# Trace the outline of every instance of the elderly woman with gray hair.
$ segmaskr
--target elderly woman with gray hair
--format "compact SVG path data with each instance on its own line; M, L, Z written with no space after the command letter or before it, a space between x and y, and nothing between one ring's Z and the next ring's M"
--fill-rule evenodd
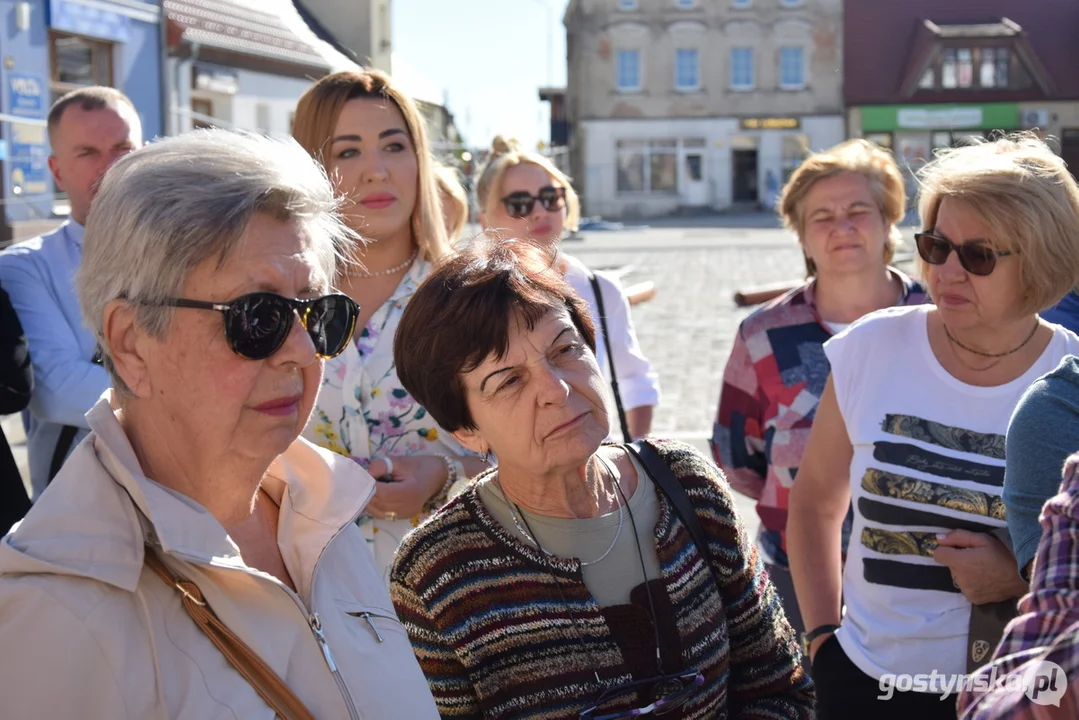
M114 386L87 415L92 430L24 520L0 543L0 646L12 660L0 675L5 718L436 718L436 707L355 520L374 493L374 480L356 464L298 438L311 412L326 359L338 354L353 335L358 306L333 290L340 244L348 240L331 185L321 170L297 144L212 129L164 140L118 161L105 178L86 227L84 260L77 282L85 319L95 333Z

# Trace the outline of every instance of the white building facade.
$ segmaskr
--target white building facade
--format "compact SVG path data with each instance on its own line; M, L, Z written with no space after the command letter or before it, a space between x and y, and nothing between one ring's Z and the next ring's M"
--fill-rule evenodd
M762 208L773 204L778 190L808 152L835 145L846 137L841 101L841 0L572 0L565 16L569 69L567 95L573 175L583 198L585 214L615 218L648 217L680 212Z

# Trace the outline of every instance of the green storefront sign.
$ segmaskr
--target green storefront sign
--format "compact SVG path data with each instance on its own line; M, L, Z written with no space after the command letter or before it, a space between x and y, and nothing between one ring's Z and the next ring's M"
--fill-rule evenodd
M1019 125L1019 109L1017 103L985 103L981 104L958 104L915 106L898 105L882 106L864 106L860 108L862 132L886 132L930 130L991 130L998 129L1005 130L1016 129Z

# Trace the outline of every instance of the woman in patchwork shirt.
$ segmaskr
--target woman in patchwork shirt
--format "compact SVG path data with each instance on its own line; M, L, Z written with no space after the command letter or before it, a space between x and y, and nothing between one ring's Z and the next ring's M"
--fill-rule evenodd
M796 232L805 256L808 281L757 310L740 325L726 369L711 445L714 457L736 490L756 500L761 523L757 542L777 590L783 597L788 618L799 632L804 631L788 568L786 538L788 497L830 369L822 344L862 315L888 306L923 304L927 296L920 285L889 265L900 237L897 225L907 209L903 179L891 155L863 140L852 140L808 158L795 172L784 189L779 206L786 226ZM844 525L844 543L851 524Z

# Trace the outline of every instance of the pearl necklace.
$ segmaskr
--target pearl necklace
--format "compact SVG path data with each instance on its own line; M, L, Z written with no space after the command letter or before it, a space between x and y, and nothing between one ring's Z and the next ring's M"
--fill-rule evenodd
M345 274L351 278L366 278L391 275L410 267L418 255L418 248L412 254L406 261L398 265L381 271L359 273L349 272Z

